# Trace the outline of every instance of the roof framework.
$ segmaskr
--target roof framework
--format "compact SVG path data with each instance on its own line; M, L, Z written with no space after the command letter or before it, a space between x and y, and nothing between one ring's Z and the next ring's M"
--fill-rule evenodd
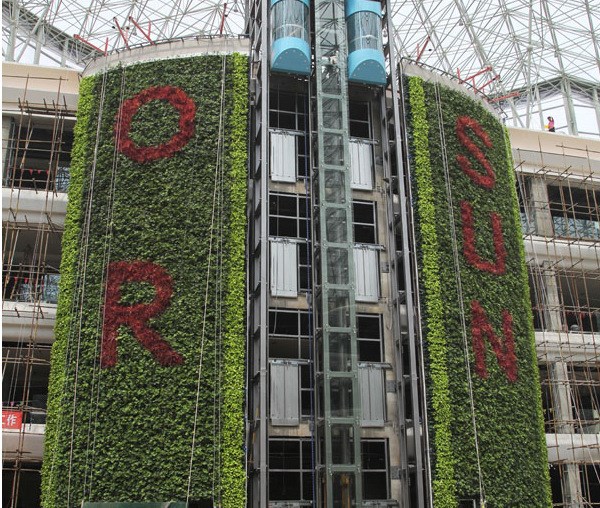
M461 78L495 102L512 125L541 129L547 116L554 116L558 130L575 134L600 135L600 0L392 0L392 13L395 29L394 38L398 55ZM189 36L239 35L244 32L246 7L243 0L3 0L3 59L80 67L86 58L140 44Z
M431 66L453 75L457 75L497 102L514 125L540 129L548 115L556 117L558 129L573 134L599 134L600 108L598 101L598 90L600 83L600 2L596 0L399 0L394 3L395 41L399 54Z
M167 0L3 0L3 60L47 63L44 58L67 66L82 67L86 58L138 45L190 36L230 35L243 33L245 6L243 0ZM69 51L64 50L65 39L70 41Z

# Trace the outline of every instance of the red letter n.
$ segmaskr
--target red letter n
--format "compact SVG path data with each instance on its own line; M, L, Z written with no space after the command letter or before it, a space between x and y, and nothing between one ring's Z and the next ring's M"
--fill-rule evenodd
M100 364L102 368L115 366L117 362L117 336L120 325L125 325L129 327L140 344L149 351L159 364L166 366L178 365L183 363L183 357L175 351L171 347L157 332L148 326L147 320L162 313L169 304L172 294L172 280L168 273L160 266L150 262L135 261L131 262L120 261L109 264L105 302L101 355ZM155 289L155 297L151 303L127 304L121 304L121 285L132 282L146 282L152 284Z
M463 241L463 253L469 264L482 271L486 271L493 274L498 275L504 274L506 269L506 252L502 230L502 226L501 217L495 212L491 212L491 219L493 239L495 254L495 262L491 262L481 258L476 250L473 211L472 205L465 201L461 201L461 210Z
M477 300L472 300L471 305L472 318L471 325L473 350L475 358L475 370L478 375L483 378L487 378L485 338L489 341L500 366L509 381L514 383L517 379L517 363L512 326L512 316L507 310L503 310L503 327L504 343L496 336L484 310L481 305Z

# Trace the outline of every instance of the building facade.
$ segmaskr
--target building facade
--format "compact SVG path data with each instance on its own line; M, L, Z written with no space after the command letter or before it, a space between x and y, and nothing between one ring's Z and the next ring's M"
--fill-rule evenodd
M272 63L260 46L269 38L262 2L255 4L254 31L250 53L250 153L248 201L247 286L248 307L247 388L247 446L248 506L345 506L357 495L362 506L429 506L429 460L420 343L414 308L418 287L409 253L413 251L410 195L397 171L407 160L402 148L401 110L396 98L399 84L393 70L387 86L352 81L344 87L330 84L324 68L318 85L300 74L271 72ZM598 475L599 374L597 346L600 306L600 144L598 140L509 128L520 200L526 260L528 264L554 506L582 508L600 503ZM49 364L55 314L58 271L78 81L76 72L4 63L3 146L3 324L3 458L5 507L36 506L42 455ZM314 160L314 153L325 153L332 143L318 133L344 131L347 141L340 163L327 165L333 176L339 165L348 168L344 192L330 198L344 206L326 208L327 181L314 179L313 169L329 163ZM326 239L337 251L329 264L322 264ZM344 286L351 286L353 304L344 304ZM328 112L345 124L328 124ZM476 500L464 500L462 506L473 506ZM324 303L339 300L322 311ZM339 180L330 192L339 192Z

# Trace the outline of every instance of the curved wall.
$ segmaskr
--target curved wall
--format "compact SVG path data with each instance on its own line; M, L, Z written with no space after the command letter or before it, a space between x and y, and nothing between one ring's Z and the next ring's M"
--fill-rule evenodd
M201 55L153 46L136 52L143 63L96 61L82 82L63 249L61 288L52 361L43 480L43 506L81 506L81 502L190 501L233 507L243 506L245 497L244 430L245 262L244 258L247 136L247 57L237 53Z
M419 69L409 69L404 77L405 100L409 125L409 149L412 172L419 268L421 318L426 375L434 505L442 507L457 506L459 500L475 500L490 506L551 507L539 380L526 269L511 153L505 128L486 104L465 90Z

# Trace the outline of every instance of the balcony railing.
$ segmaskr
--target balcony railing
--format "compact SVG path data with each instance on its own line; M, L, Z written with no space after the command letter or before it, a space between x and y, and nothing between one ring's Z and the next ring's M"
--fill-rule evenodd
M43 303L56 304L58 300L58 293L60 274L56 273L19 274L13 273L5 273L4 280L3 296L4 300L20 302L39 302Z
M535 234L536 231L534 219L530 217L526 213L521 211L520 214L522 231L524 235Z
M561 237L596 240L600 239L600 222L595 220L560 216L552 216L555 234L557 237Z
M48 168L12 168L8 170L2 184L6 187L12 187L24 189L31 189L39 191L67 192L70 179L70 168L67 166L57 166L53 171Z

